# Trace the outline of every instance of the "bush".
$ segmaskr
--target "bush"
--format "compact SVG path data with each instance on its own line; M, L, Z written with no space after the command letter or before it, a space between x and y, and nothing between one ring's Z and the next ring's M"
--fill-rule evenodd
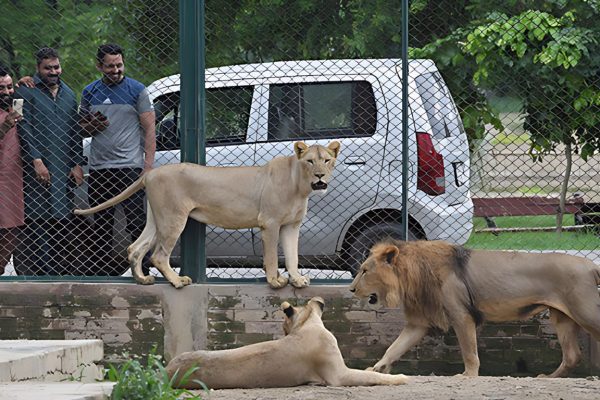
M107 372L108 379L113 382L117 382L113 389L111 396L111 400L165 400L192 399L201 399L201 397L190 392L184 389L174 389L172 384L176 381L186 382L197 367L192 368L184 373L181 379L175 374L170 381L161 357L156 355L155 356L154 351L148 356L147 365L143 366L138 359L133 359L128 361L119 367L111 365ZM199 382L200 385L207 389L203 383Z

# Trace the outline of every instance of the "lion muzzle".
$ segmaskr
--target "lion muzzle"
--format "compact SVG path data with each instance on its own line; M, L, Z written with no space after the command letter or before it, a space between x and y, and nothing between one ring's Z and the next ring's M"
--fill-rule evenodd
M318 182L311 183L311 188L316 191L319 190L327 190L328 186L328 184L322 181L318 181Z

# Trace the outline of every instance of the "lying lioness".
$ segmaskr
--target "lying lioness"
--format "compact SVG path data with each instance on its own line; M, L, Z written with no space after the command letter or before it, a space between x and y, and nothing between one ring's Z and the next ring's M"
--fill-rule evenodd
M563 361L549 377L563 377L579 363L581 354L577 339L578 332L582 327L600 342L600 299L597 286L600 282L600 267L585 258L556 253L538 254L519 252L472 250L438 241L395 242L391 241L375 245L350 286L350 290L359 298L366 300L373 306L396 307L403 305L407 323L401 334L372 369L389 373L394 362L422 339L432 326L446 331L452 325L457 336L465 367L464 375L477 376L480 364L477 350L476 327L485 320L497 322L525 319L548 309L562 349Z
M178 276L169 265L169 257L186 223L188 216L200 222L230 229L261 228L264 257L263 263L268 283L274 288L280 288L288 284L288 278L278 274L277 246L280 237L291 284L300 288L309 285L309 278L298 274L298 242L300 225L307 211L308 197L312 191L326 191L340 148L339 142L333 141L326 147L318 145L308 146L301 141L294 144L295 155L275 158L264 166L250 167L208 167L185 163L162 166L145 174L119 195L93 208L74 211L78 215L89 215L117 204L145 187L148 205L146 225L141 235L128 249L128 257L135 280L143 284L153 284L154 276L144 276L141 266L143 256L153 247L151 260L154 266L177 288L190 284L192 279L186 276Z
M282 303L281 307L285 314L283 326L285 335L282 339L253 344L234 349L213 351L199 351L183 353L169 362L166 368L171 380L176 372L175 382L179 382L183 375L192 368L199 367L183 384L176 384L189 389L200 388L199 380L212 389L288 387L309 384L336 386L397 385L406 383L408 379L403 375L392 375L371 371L349 369L345 364L333 334L325 328L321 318L325 301L319 297L313 297L304 307L293 307L287 302Z

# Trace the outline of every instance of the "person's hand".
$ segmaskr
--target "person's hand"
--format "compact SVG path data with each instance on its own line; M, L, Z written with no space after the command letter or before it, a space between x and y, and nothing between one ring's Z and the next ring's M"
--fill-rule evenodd
M33 78L30 76L25 76L20 79L19 80L16 86L18 87L20 86L24 86L29 88L33 88L35 87L35 83Z
M150 165L147 165L147 163L144 163L144 167L142 173L142 175L148 172L153 169L153 167L150 163Z
M89 134L94 135L105 130L110 124L107 117L103 114L98 111L93 114L89 113L83 117L80 123Z
M15 126L23 117L17 112L11 109L11 110L4 121L3 124L7 126L9 129Z
M15 111L11 110L4 120L0 126L0 138L1 138L11 129L22 119L21 115Z
M104 130L110 125L108 119L104 114L99 111L97 111L97 112L93 114L93 123L96 128L99 132Z
M33 164L36 175L36 179L45 186L49 186L51 177L49 172L47 168L41 159L35 159L34 161L33 159Z
M79 186L83 183L84 179L83 169L78 165L76 165L70 172L69 177L73 179L75 182L77 186Z

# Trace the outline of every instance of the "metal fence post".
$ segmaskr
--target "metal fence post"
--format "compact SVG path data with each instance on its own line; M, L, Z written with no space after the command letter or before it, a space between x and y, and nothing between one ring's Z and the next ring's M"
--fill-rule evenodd
M409 149L408 142L408 0L402 0L401 44L402 100L402 190L402 231L404 236L404 240L408 240L408 163L409 159L408 154Z
M205 18L204 0L180 0L180 58L181 130L182 134L181 149L181 161L205 165L206 161L205 152L205 47L204 26ZM181 239L182 274L190 277L195 283L206 281L205 225L189 218Z

